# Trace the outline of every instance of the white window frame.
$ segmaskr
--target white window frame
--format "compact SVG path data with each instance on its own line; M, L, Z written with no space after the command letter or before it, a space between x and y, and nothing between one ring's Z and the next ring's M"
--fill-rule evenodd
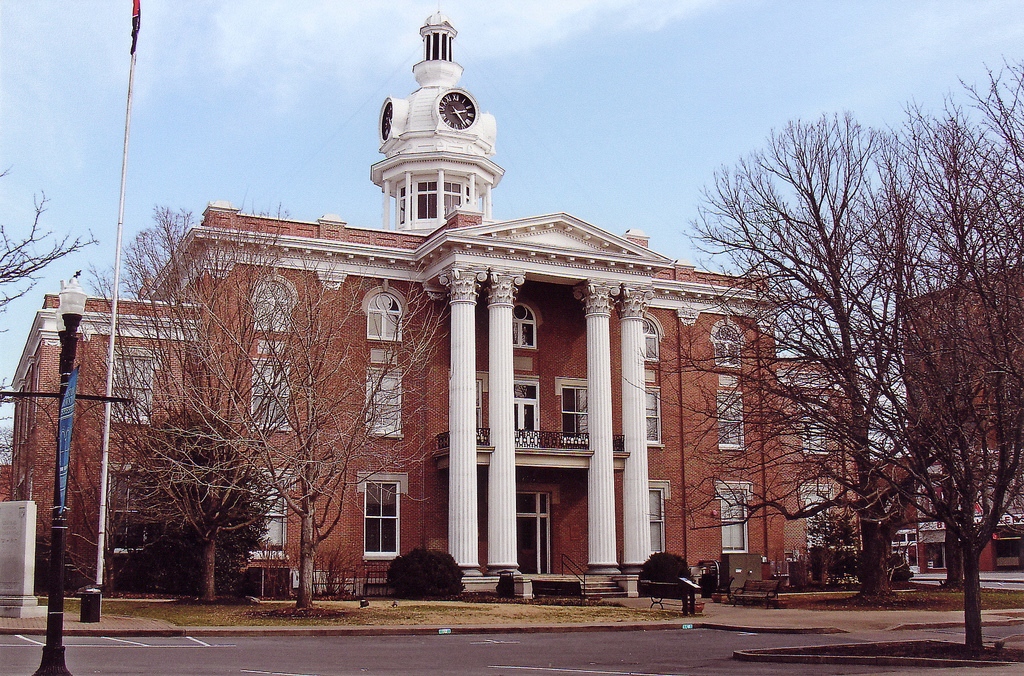
M661 333L658 324L652 318L646 317L643 320L644 344L644 359L648 362L657 362L660 358L660 349Z
M269 431L281 430L289 426L288 409L290 402L290 388L288 370L277 358L257 358L253 363L251 394L251 413L260 425Z
M288 330L291 324L291 317L295 302L295 290L287 280L278 275L262 280L256 284L251 301L253 312L254 320L258 329L268 333L280 333Z
M645 419L646 439L648 444L660 444L662 440L662 427L660 403L660 390L655 388L645 390Z
M150 353L120 352L115 355L115 362L113 391L116 395L129 398L133 401L121 405L128 407L124 410L131 422L149 423L153 408L153 389L157 368L157 358Z
M717 397L717 423L720 448L742 448L744 444L744 419L743 398L740 390L719 390Z
M469 186L457 181L446 181L444 183L444 216L446 217L453 211L469 200L469 195L468 190Z
M391 291L382 289L368 295L365 308L367 319L366 330L368 340L389 341L397 342L402 340L401 326L404 313L404 305L401 298Z
M730 320L722 320L713 327L711 334L711 339L714 351L715 364L720 367L729 368L740 368L743 343L743 335L738 326Z
M272 501L269 508L265 514L265 532L262 543L265 550L283 551L287 543L288 509L284 496L279 496Z
M530 349L537 349L537 315L532 308L524 304L520 303L513 306L513 346L517 348ZM527 313L527 317L523 318L517 318L516 313L521 308ZM527 340L527 332L532 338ZM529 327L529 332L525 331L526 327Z
M651 535L651 554L662 552L666 551L665 532L665 511L666 489L660 486L651 485L649 488L649 519ZM658 543L655 543L655 534L658 534Z
M397 437L402 436L402 409L404 389L403 374L399 369L369 369L367 377L367 391L368 411L370 419L371 433L378 436Z
M561 432L569 434L589 434L587 406L587 386L562 384L559 390L562 417ZM577 429L567 429L566 422L568 416L575 421L573 426ZM567 410L567 404L571 398L575 410ZM573 392L572 398L565 395L567 391ZM582 410L579 406L581 394L582 396Z
M394 559L400 551L402 482L381 477L362 481L363 503L363 545L364 559ZM379 514L371 515L369 510L371 497L376 489L382 490L391 490L394 497L394 514ZM383 549L384 542L383 531L384 523L393 523L394 548L390 549ZM371 531L371 522L378 524L377 532L380 548L375 550L369 549L369 538ZM382 507L385 503L379 502Z
M749 551L749 534L748 527L749 513L748 504L752 495L752 483L743 481L718 482L716 489L720 504L720 512L722 547L722 553L744 553Z

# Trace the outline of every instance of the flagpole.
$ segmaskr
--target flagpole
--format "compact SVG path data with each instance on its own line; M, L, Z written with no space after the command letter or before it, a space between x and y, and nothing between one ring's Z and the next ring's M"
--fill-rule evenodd
M128 87L117 226L113 284L111 298L105 396L112 397L114 369L114 358L118 311L125 198L128 154L136 57L135 49L139 25L139 0L135 0L134 6L131 56ZM101 450L97 546L96 585L102 588L104 571L109 465L109 450L112 406L112 402L108 400L104 404L104 419Z

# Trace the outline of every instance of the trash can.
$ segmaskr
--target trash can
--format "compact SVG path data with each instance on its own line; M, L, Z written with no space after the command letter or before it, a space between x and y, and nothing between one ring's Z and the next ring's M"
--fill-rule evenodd
M83 623L99 623L101 614L101 590L92 588L81 591L80 596L81 610L80 621Z

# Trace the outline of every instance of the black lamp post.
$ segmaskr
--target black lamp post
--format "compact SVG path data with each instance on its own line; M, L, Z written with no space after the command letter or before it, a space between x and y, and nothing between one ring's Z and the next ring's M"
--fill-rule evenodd
M65 648L63 644L64 571L67 534L66 479L61 479L68 471L61 450L60 432L58 432L58 443L55 461L54 492L53 500L46 640L43 650L41 664L33 676L50 675L64 675L71 676L65 664ZM62 405L74 364L77 344L77 333L85 308L86 295L79 284L76 275L66 283L62 282L62 289L59 295L60 303L57 313L61 349L59 363L60 389L60 401Z

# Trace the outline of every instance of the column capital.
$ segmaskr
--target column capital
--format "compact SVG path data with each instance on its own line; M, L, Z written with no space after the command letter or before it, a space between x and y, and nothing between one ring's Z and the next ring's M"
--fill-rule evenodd
M649 303L654 298L654 290L648 287L630 286L623 286L618 301L618 307L620 318L643 318Z
M700 310L692 307L685 307L677 308L676 313L681 323L685 325L694 326L700 314Z
M490 286L488 292L488 305L505 305L510 306L514 304L516 294L519 286L523 284L525 280L524 276L517 272L490 270Z
M612 307L612 292L616 290L615 286L608 282L597 280L589 280L574 288L574 296L585 304L586 315L606 315L610 316Z
M449 289L451 303L464 302L475 303L478 295L479 283L487 278L486 272L458 268L453 266L445 270L439 277L439 281Z

